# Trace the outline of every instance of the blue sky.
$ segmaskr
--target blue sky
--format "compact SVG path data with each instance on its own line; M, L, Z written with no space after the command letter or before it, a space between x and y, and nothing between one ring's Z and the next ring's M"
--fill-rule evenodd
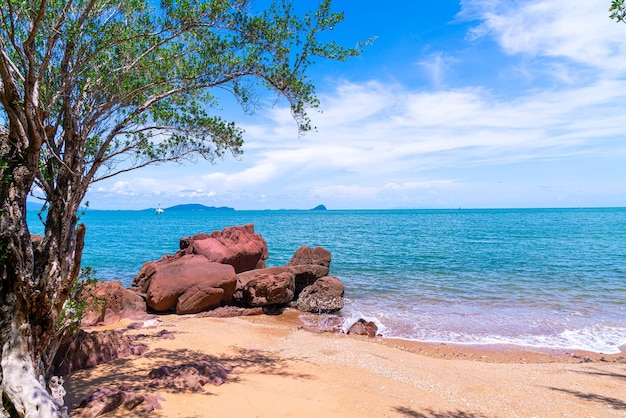
M94 184L86 198L94 209L133 209L191 203L247 209L308 209L322 203L330 209L553 207L626 206L626 148L624 120L626 113L626 26L608 19L609 0L526 0L400 1L385 3L369 0L334 0L336 10L344 10L346 21L332 32L332 36L348 47L360 40L377 37L361 56L345 62L320 62L312 71L323 113L310 114L318 130L300 138L284 102L275 103L270 95L266 106L249 116L225 103L224 112L246 129L244 154L236 159L231 156L212 165L205 161L182 165L172 164L149 167Z

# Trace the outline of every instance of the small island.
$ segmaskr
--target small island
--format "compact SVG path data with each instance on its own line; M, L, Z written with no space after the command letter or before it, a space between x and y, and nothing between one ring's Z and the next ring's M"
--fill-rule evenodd
M316 211L325 211L328 209L324 206L326 205L321 204L317 206L311 209L311 210Z

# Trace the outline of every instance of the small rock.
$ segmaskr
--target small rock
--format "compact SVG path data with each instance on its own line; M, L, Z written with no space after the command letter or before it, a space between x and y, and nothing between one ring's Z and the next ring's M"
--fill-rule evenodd
M360 319L355 323L348 329L347 334L352 335L366 335L369 337L376 337L378 329L375 323L370 321L367 321L363 319Z
M230 306L224 306L208 311L202 312L196 315L196 317L204 318L205 317L223 318L243 316L250 316L261 315L265 313L263 307L249 308Z
M159 387L175 389L190 389L193 391L204 391L203 386L208 383L215 385L220 385L224 383L228 375L232 370L233 367L219 363L211 363L204 361L197 361L199 362L188 363L177 366L162 366L151 370L148 376L151 380L149 387Z

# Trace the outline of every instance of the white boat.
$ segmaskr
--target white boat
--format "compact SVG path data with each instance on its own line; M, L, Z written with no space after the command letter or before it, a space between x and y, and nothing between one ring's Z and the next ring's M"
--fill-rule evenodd
M155 211L157 215L159 215L163 213L164 211L164 209L160 207L160 201L159 204L158 208L156 208L156 211Z

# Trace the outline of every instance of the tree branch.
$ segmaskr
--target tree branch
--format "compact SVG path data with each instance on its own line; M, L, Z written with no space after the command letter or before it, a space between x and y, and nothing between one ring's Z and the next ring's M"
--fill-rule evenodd
M24 43L24 48L30 48L33 44L38 32L39 26L45 15L47 4L47 0L41 0L40 6L36 16L32 22L30 34Z

